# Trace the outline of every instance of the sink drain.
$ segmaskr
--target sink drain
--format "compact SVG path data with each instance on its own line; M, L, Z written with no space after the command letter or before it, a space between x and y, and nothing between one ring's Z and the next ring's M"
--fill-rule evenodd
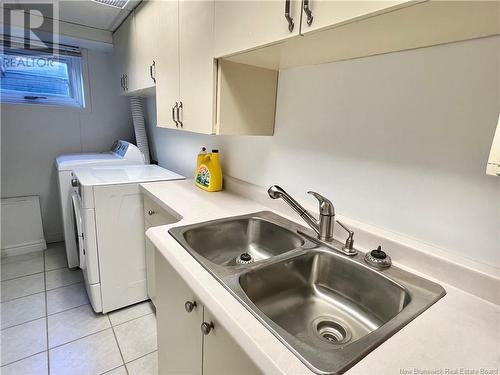
M254 261L253 257L249 254L247 253L243 253L237 257L235 261L237 265L238 264L246 264L253 263Z
M329 318L322 317L317 319L313 322L314 329L317 334L322 340L327 342L331 344L343 344L347 342L351 339L351 334L348 328L344 325L337 321L333 320Z

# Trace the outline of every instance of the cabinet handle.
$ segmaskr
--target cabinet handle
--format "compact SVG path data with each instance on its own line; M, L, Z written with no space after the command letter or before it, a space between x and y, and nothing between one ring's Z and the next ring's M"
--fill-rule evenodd
M183 127L183 122L180 120L181 116L181 109L183 112L183 106L182 100L177 107L176 112L177 121L182 129ZM182 115L183 113L182 111Z
M156 213L155 211L151 210L149 210L148 212L149 213L147 214L151 216Z
M124 81L124 76L122 73L122 76L120 78L120 84L123 90L125 90Z
M150 70L150 76L154 83L156 84L155 71L155 62L153 59L153 61L149 68Z
M127 91L128 91L128 78L127 74L124 74L124 90Z
M311 9L309 7L309 0L303 0L303 9L307 16L307 23L310 27L313 21L313 17Z
M172 119L176 126L177 128L179 125L176 119L176 110L178 106L178 103L176 102L175 106L172 107Z
M193 311L197 306L197 305L196 301L186 301L184 306L186 311L187 312L189 313Z
M204 335L208 335L214 328L214 326L213 322L207 323L208 322L203 322L201 325L201 330Z
M284 12L285 18L288 22L288 28L290 32L293 32L294 27L294 23L293 19L290 15L290 0L285 0L285 8Z

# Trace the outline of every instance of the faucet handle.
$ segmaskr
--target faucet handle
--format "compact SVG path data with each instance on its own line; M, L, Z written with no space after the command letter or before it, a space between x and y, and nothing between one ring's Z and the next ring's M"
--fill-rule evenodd
M313 195L319 202L319 209L320 215L329 216L335 216L335 210L333 205L331 201L325 197L316 192L312 191L308 191L307 193Z
M345 243L344 249L349 251L353 250L354 241L353 236L354 236L354 232L343 223L338 220L335 221L343 228L343 229L347 231L349 235Z

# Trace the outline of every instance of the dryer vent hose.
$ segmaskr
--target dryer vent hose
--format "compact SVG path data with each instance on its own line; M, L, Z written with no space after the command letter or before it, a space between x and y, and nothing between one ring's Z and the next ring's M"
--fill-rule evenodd
M150 155L148 142L147 135L145 127L144 114L143 106L141 97L131 96L130 101L135 135L137 146L143 153L145 158L146 164L150 164Z

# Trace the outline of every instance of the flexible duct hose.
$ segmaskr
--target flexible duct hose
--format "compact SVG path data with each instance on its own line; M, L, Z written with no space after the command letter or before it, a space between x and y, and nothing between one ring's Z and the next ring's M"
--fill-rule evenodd
M142 99L139 97L131 96L130 101L135 135L137 146L143 153L145 158L146 164L150 164L150 157L148 141L145 127L144 114Z

